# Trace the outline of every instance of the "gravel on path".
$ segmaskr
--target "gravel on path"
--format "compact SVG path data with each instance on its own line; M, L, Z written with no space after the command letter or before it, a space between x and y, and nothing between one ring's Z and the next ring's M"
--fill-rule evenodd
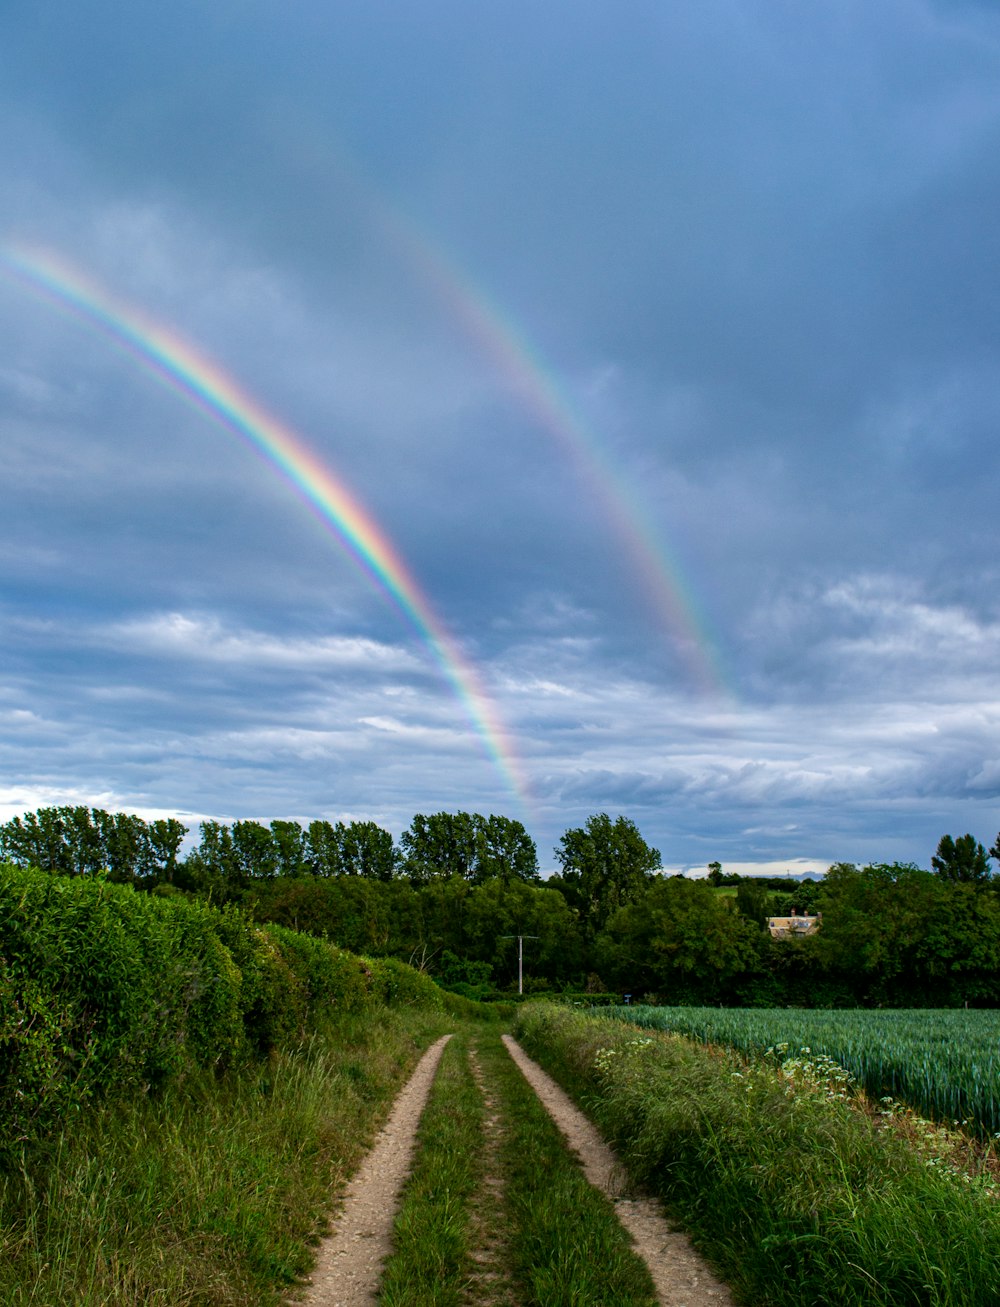
M502 1036L509 1053L581 1161L587 1180L613 1202L619 1218L634 1240L635 1249L649 1267L661 1307L735 1307L729 1288L719 1280L691 1246L686 1235L669 1224L655 1199L629 1194L629 1185L622 1166L593 1125L561 1089L521 1048L510 1035Z
M391 1236L402 1187L409 1174L417 1129L445 1045L451 1036L446 1034L426 1051L396 1101L386 1123L345 1192L341 1212L330 1235L322 1242L305 1301L306 1307L375 1307L383 1263L391 1250Z

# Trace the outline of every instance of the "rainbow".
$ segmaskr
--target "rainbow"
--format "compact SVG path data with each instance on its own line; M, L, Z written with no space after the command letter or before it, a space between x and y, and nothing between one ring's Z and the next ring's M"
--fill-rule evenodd
M598 437L575 410L572 402L560 387L555 373L525 336L484 291L407 218L388 206L355 170L354 183L361 191L387 237L511 386L535 421L555 438L568 455L627 550L668 635L686 665L693 685L706 694L729 694L726 676L705 620L676 560L641 506L637 494L603 449Z
M51 252L8 245L0 248L0 267L21 284L96 329L184 399L223 428L240 438L292 487L414 629L453 688L470 721L511 793L528 810L531 805L513 744L476 671L448 633L385 532L345 485L293 431L273 417L218 365L175 332L112 295Z

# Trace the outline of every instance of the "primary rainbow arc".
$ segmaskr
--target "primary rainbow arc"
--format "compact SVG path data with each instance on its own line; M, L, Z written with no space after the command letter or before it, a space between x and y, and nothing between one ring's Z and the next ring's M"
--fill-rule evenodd
M527 788L512 744L496 710L477 673L443 625L389 537L338 476L290 428L271 415L220 366L176 333L135 307L127 305L51 252L9 245L0 250L1 263L25 285L96 328L184 398L230 432L236 434L289 482L417 633L450 683L509 790L526 807L530 807Z

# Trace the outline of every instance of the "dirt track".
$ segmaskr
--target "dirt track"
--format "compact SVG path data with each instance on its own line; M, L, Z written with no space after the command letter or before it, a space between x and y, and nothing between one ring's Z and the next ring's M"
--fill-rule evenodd
M331 1235L322 1243L305 1302L306 1307L375 1307L383 1263L391 1251L391 1234L401 1192L411 1165L416 1132L448 1035L427 1050L399 1097L383 1130L345 1192L342 1208ZM597 1131L562 1091L524 1052L510 1036L503 1036L508 1051L579 1158L588 1181L613 1201L620 1219L632 1237L636 1250L649 1266L661 1307L733 1307L729 1288L716 1279L682 1233L669 1226L655 1200L629 1194L623 1170Z
M429 1094L443 1049L450 1036L444 1036L428 1049L396 1101L389 1118L344 1194L343 1205L332 1234L321 1244L305 1302L308 1307L375 1307L383 1263L391 1250L391 1233L402 1187L409 1172L419 1120Z

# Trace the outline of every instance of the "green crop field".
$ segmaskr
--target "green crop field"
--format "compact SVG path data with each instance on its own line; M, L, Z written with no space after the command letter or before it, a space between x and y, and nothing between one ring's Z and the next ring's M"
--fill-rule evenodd
M829 1010L636 1007L611 1008L608 1013L644 1027L674 1031L708 1043L724 1044L749 1053L765 1053L786 1044L788 1057L804 1049L828 1055L848 1070L871 1096L891 1095L936 1119L968 1122L985 1135L1000 1132L1000 1012L993 1010Z

